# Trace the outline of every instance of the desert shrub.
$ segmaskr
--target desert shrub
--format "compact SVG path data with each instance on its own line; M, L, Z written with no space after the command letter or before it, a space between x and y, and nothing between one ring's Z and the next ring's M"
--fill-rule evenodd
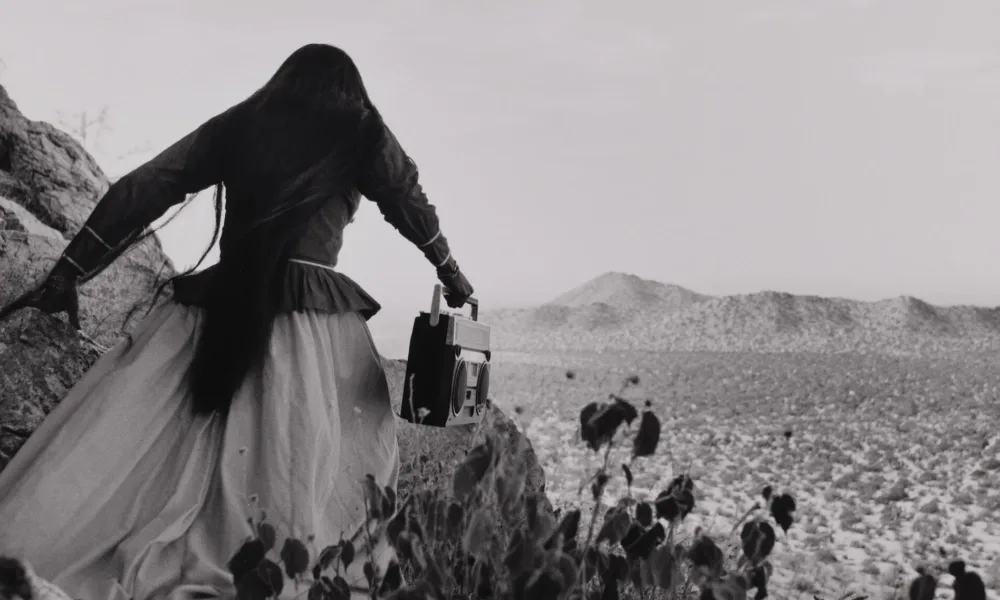
M508 449L498 436L486 432L483 442L472 448L455 472L450 490L419 489L400 499L393 489L380 487L370 475L361 482L365 492L367 523L356 535L314 552L311 539L286 538L279 549L277 532L263 513L248 520L252 533L227 563L240 600L266 600L294 588L294 597L309 600L342 600L357 594L358 583L367 583L372 600L539 599L608 600L737 600L766 598L774 569L768 558L795 521L796 504L792 496L764 486L757 500L723 537L696 529L693 536L681 539L676 530L697 506L697 483L686 473L677 474L652 501L632 494L633 468L657 451L663 431L649 401L641 411L618 393L605 402L587 404L580 413L579 441L604 458L599 467L580 489L588 489L595 508L587 518L579 509L550 514L542 496L526 491L527 464L523 447ZM952 561L948 566L957 600L985 600L984 581L978 573L966 570L964 561ZM931 600L939 582L927 569L919 568L908 589L910 598ZM23 568L0 569L0 592L23 588ZM366 558L384 540L396 551L384 572ZM604 493L612 477L625 477L626 495L605 506ZM799 574L790 585L818 600L816 582ZM357 561L363 561L364 582L348 581L346 571ZM630 458L615 468L611 449L624 450ZM868 596L847 593L837 600L865 600ZM623 388L637 382L631 377Z
M483 442L471 449L456 470L451 490L419 489L405 498L397 498L393 488L380 488L370 476L364 480L368 524L353 539L345 539L310 556L306 541L288 538L280 550L275 547L275 531L264 519L250 522L256 534L247 539L229 564L241 600L257 600L279 595L286 584L285 575L307 591L308 600L337 600L349 598L352 582L345 580L346 568L357 559L359 545L370 551L384 538L396 552L384 573L369 558L363 568L372 599L543 599L692 598L709 599L766 597L773 568L768 559L780 536L793 525L796 506L792 495L763 488L759 499L734 525L727 536L713 536L701 530L684 540L674 533L696 506L696 484L688 474L676 475L653 500L641 500L632 495L633 465L656 452L663 429L648 400L641 411L618 392L604 402L587 404L580 412L580 441L604 460L585 486L595 506L588 518L577 508L556 515L545 511L543 498L526 491L527 464L519 451L507 452L501 440L487 432ZM615 476L624 477L629 488L625 496L606 507L603 501L608 482ZM612 448L626 449L630 457L620 468L612 462ZM639 381L630 376L622 390Z

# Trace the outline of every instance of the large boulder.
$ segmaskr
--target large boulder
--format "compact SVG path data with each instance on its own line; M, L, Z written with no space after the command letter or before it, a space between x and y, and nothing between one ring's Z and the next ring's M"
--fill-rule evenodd
M81 317L86 335L79 335L60 318L25 310L0 323L0 471L36 427L106 348L118 343L127 327L126 316L135 306L144 309L158 281L174 272L156 239L151 237L81 289ZM108 181L92 157L71 138L50 125L25 119L0 85L0 306L26 290L48 269L108 187ZM487 431L498 433L506 452L518 452L527 470L526 490L544 492L544 474L530 445L512 421L498 409L492 407L480 427L439 428L414 425L400 420L399 440L401 460L400 491L405 493L418 485L450 489L451 475L470 447L481 441ZM405 369L404 361L384 360L393 399L398 412Z
M30 120L21 113L4 88L0 85L0 283L0 306L32 287L51 266L68 242L80 229L94 207L109 187L108 179L89 153L67 134L47 123ZM81 289L81 319L87 332L99 343L110 347L128 326L126 318L135 307L144 308L158 282L174 274L173 267L154 235L135 247ZM7 347L6 351L18 352L17 346L0 333L0 348ZM0 403L11 390L5 386L0 386Z
M552 510L545 495L545 475L531 444L514 422L493 403L480 424L455 427L437 427L413 424L398 418L399 435L398 439L401 464L399 491L403 494L421 486L443 489L450 489L455 467L459 464L471 447L483 441L487 432L495 433L501 442L501 452L520 460L526 472L525 491L539 493L547 509ZM402 401L402 390L405 378L406 362L402 360L383 359L395 412L399 414Z

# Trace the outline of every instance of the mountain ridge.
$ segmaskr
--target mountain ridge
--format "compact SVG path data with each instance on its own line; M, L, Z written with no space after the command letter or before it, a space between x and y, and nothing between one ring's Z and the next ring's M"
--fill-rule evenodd
M969 305L937 306L915 297L905 295L873 301L799 294L770 290L742 294L715 296L613 270L600 275L537 307L486 311L480 318L493 327L495 349L518 351L661 351L870 352L904 354L1000 350L1000 308Z

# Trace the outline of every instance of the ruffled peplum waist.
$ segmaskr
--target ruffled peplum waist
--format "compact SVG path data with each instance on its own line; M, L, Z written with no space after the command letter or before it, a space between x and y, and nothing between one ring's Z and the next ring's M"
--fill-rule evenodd
M326 265L304 260L292 259L286 265L283 290L279 312L299 312L310 310L336 314L355 312L360 313L367 321L382 308L361 286L345 275ZM182 304L204 307L208 285L215 266L196 273L178 278L173 285L173 299Z

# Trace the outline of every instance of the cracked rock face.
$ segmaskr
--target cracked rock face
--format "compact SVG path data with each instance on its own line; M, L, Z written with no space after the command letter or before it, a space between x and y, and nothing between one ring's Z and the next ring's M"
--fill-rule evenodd
M108 188L109 182L92 157L69 136L46 123L27 120L0 85L0 307L29 289L44 275ZM27 309L0 323L0 471L62 397L100 356L99 351L66 323L64 315L54 317ZM102 346L110 347L122 339L126 314L138 304L140 317L158 282L175 273L156 238L149 238L80 289L82 326L87 334ZM483 432L465 428L438 428L400 422L400 491L404 493L419 484L450 489L452 474L469 449L483 438ZM533 451L514 423L495 407L487 416L487 426L503 440L505 453L526 445L527 491L544 491L544 474ZM405 361L384 361L394 403L398 411L405 372Z
M0 85L0 283L0 306L31 288L47 271L69 241L78 231L109 186L106 176L91 156L72 137L47 123L29 120L21 113L4 88ZM102 344L110 346L120 337L126 314L132 306L144 299L158 278L168 277L174 273L173 267L156 239L147 239L81 289L81 320L86 331ZM9 323L0 324L0 329L18 324L15 318ZM0 399L11 393L0 385Z

